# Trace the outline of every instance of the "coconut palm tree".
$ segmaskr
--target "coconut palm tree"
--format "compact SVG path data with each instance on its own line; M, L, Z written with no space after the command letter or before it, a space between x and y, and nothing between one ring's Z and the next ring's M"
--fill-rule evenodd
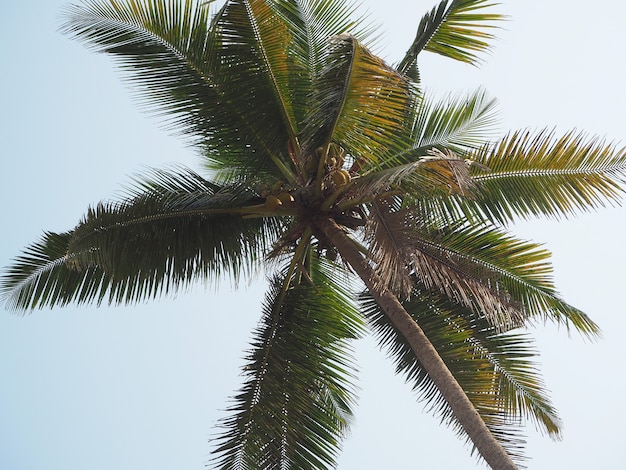
M204 176L183 167L151 170L132 184L123 199L91 207L75 228L63 233L46 233L4 270L0 290L8 308L24 311L73 303L132 303L176 291L192 282L215 282L219 277L246 278L266 273L270 284L244 370L244 382L216 439L213 463L217 468L332 468L352 417L355 367L350 348L352 341L370 330L391 353L398 372L460 436L468 438L491 468L508 469L523 459L521 420L529 419L554 438L560 436L559 420L537 371L532 338L521 328L540 321L554 321L594 338L599 328L582 312L560 299L553 285L548 252L535 243L517 239L507 231L507 225L518 218L566 216L618 200L626 164L626 151L581 134L522 130L497 138L492 135L496 103L482 91L441 99L429 97L420 85L417 59L424 50L474 65L489 46L492 28L500 18L486 0L444 0L424 16L404 59L392 67L371 52L375 30L344 0L232 0L213 11L205 4L181 0L95 0L66 9L64 30L97 50L115 56L150 104L193 143L205 159Z

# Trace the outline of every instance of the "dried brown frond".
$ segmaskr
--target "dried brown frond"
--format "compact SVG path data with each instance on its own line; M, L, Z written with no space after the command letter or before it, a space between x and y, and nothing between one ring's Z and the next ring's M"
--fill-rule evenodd
M410 261L413 248L411 237L407 230L406 211L394 207L390 199L378 199L371 205L368 222L365 228L365 237L368 242L372 258L375 264L375 269L381 280L383 287L390 289L400 297L408 299L412 289L412 282L409 271L408 262Z

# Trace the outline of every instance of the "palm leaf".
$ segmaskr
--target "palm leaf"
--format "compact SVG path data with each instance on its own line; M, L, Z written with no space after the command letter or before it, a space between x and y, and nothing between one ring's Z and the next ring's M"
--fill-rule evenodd
M365 232L366 251L385 290L390 288L399 298L409 298L411 284L418 285L428 290L436 291L472 311L503 331L520 326L527 318L523 299L512 296L499 281L502 274L499 266L493 266L466 255L455 246L450 246L442 235L447 232L445 227L433 226L431 220L403 206L403 197L379 199L369 206L370 212ZM566 313L578 312L573 308ZM454 229L462 230L461 226Z
M400 198L402 206L415 208L427 205L430 209L426 211L424 219L431 218L436 210L439 215L444 207L447 220L452 223L459 219L454 216L459 213L459 207L454 204L444 204L449 195L460 195L472 197L476 185L470 174L470 163L449 151L442 152L432 146L421 157L415 157L413 162L389 166L389 160L385 165L385 169L372 168L364 170L364 174L352 179L341 191L334 194L324 203L323 208L327 208L336 202L338 207L344 209L371 202L377 199ZM443 202L442 207L436 207L439 201Z
M258 269L269 240L279 234L280 224L272 219L258 218L246 219L237 209L242 206L258 202L254 195L242 188L220 188L192 173L173 174L161 171L155 172L151 181L145 181L127 202L101 204L91 210L74 230L61 234L47 233L40 242L34 244L7 269L0 289L9 307L25 310L44 306L63 305L69 302L84 303L94 301L98 303L108 297L109 303L128 303L174 291L197 279L216 280L224 274L231 274L235 280L242 274L253 274ZM141 194L141 188L150 188Z
M552 268L549 262L550 253L537 244L516 239L500 230L488 227L474 227L465 225L433 230L429 235L417 240L415 244L422 251L437 259L446 260L447 264L475 279L482 279L482 283L495 292L506 292L513 302L519 305L524 318L532 321L538 318L564 324L568 329L572 327L592 338L599 334L599 327L582 312L561 300L558 296L552 281Z
M405 302L404 306L426 334L485 422L496 438L516 460L523 461L523 436L519 427L523 418L530 419L544 431L558 439L560 431L558 417L547 395L533 359L537 354L529 337L525 335L508 333L497 333L494 327L474 316L472 312L433 293L425 294L415 292L410 301ZM465 433L430 378L423 369L408 344L390 323L370 296L364 295L361 299L365 314L380 343L395 360L397 372L403 375L431 410L453 426L461 436Z
M497 124L497 103L495 99L489 97L484 90L478 90L466 96L452 96L439 100L424 98L420 106L413 129L414 143L412 150L402 160L410 159L411 155L420 156L428 149L434 146L438 148L445 148L463 156L468 150L482 147L487 139L492 136Z
M310 152L318 146L327 147L331 141L340 145L355 158L361 158L373 165L391 148L405 148L408 138L406 125L409 111L415 98L409 84L381 60L373 55L352 36L344 35L333 37L329 51L325 57L325 66L314 85L310 111L307 121L307 127L303 132L303 147Z
M479 60L478 54L488 50L494 37L489 31L493 27L495 22L503 19L502 15L483 11L495 5L491 0L443 0L421 19L414 41L397 67L398 71L415 79L417 68L417 57L421 51L426 50L459 61L475 65Z
M215 466L224 469L279 469L283 468L318 469L334 467L339 446L350 422L354 391L349 382L354 372L347 341L358 337L362 330L362 321L347 291L338 286L330 265L323 265L313 254L304 277L292 276L288 273L274 279L266 298L262 320L255 332L253 343L244 368L245 383L229 410L233 415L223 421L224 432L217 440Z
M543 130L537 133L522 131L510 134L494 144L472 152L467 157L489 168L490 172L480 172L473 177L482 189L474 201L461 201L470 206L476 205L488 218L504 224L516 219L542 215L557 218L619 202L623 192L622 186L626 172L626 148L617 149L614 144L607 144L597 138L589 138L581 133L570 132L557 139L552 131Z
M293 38L292 46L296 55L305 59L306 69L310 82L320 73L329 38L345 34L351 34L360 42L364 44L370 44L372 40L373 27L366 22L364 16L358 15L356 6L353 2L344 0L272 0L271 4L273 11L284 20L285 24L289 27Z
M231 2L210 21L208 9L189 0L165 0L145 2L134 0L109 0L105 2L88 1L83 6L70 6L66 11L63 31L84 41L96 50L111 54L119 60L128 77L136 83L146 103L186 134L194 136L197 144L203 146L213 166L234 166L244 169L255 168L250 173L281 173L288 178L293 176L286 166L289 129L285 124L286 116L291 117L277 99L276 83L283 93L284 79L273 81L259 47L256 34L245 7L241 2Z
M298 64L292 61L293 54L289 54L291 39L288 28L264 1L235 1L227 2L222 13L215 22L219 44L216 53L218 60L216 79L229 107L234 107L246 127L255 135L245 144L252 145L241 157L238 153L222 155L223 145L219 148L212 168L235 167L241 172L243 168L252 175L258 173L259 166L265 161L271 161L289 181L295 181L296 169L292 167L288 152L288 141L293 140L297 131L297 118L291 101L294 96L308 92L307 83L300 80L294 83L292 79L297 76ZM226 160L229 155L233 161Z

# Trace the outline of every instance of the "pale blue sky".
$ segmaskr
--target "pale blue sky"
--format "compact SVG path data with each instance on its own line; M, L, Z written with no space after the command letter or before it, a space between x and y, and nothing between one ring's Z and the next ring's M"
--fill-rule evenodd
M38 311L23 318L0 310L0 470L205 469L215 423L240 383L240 361L260 312L264 282L234 291L226 280L218 289L197 287L176 297L131 307L70 308ZM3 220L0 266L4 266L44 230L62 231L74 226L89 204L112 197L140 168L178 161L199 169L197 156L142 111L108 58L94 53L57 32L63 0L8 2L0 17L1 72L0 77L0 157L2 162L0 204ZM588 313L604 330L603 340L592 344L549 325L535 328L545 379L564 422L564 441L555 443L529 429L529 469L615 469L623 467L624 378L626 311L623 301L624 284L626 208L611 208L570 221L526 224L516 229L522 236L543 242L553 251L557 286L565 299ZM425 57L422 70L425 85L438 92L471 90L482 85L501 102L503 130L531 127L575 128L626 143L626 103L624 58L626 4L615 1L505 1L500 10L511 15L491 56L480 69ZM461 441L424 410L370 338L357 344L361 393L355 424L340 461L339 469L439 469L480 468ZM381 54L391 62L400 58L412 39L420 18L436 1L370 0L362 2L381 23L386 38Z

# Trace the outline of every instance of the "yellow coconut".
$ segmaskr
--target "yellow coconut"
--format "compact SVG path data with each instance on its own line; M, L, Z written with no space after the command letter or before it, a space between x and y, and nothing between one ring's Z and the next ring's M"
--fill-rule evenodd
M331 178L335 186L340 187L346 184L349 180L343 172L345 170L338 170L340 171L336 171L331 174Z
M266 208L270 210L275 210L281 206L282 206L282 202L281 201L278 197L270 195L266 199L265 204L265 208Z

